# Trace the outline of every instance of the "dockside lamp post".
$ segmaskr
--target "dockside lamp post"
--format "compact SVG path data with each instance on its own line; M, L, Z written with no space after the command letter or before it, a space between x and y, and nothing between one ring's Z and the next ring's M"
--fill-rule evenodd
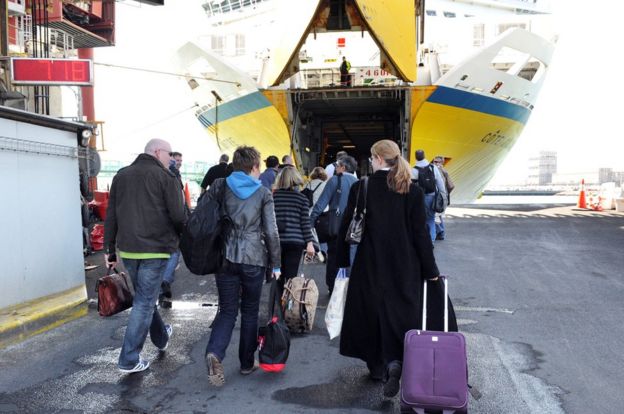
M211 92L215 98L215 134L217 145L221 151L218 133L218 107L220 102L222 102L222 98L220 96L215 90L211 90Z

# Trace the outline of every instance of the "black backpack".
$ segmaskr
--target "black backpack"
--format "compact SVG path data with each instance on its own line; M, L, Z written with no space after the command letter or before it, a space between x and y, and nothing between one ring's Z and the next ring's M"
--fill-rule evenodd
M277 281L272 279L269 298L268 321L266 325L259 328L258 337L258 342L259 364L261 369L267 372L279 372L283 370L289 355L290 341L290 334L289 329L285 324L281 305L277 292L278 288Z
M418 184L422 189L425 194L435 193L437 187L435 178L434 167L431 163L425 167L421 167L415 166L418 171Z
M224 212L223 207L226 188L225 179L217 179L212 185L217 187L215 197L210 196L208 191L201 197L197 206L191 215L180 238L180 249L186 265L190 272L197 275L215 274L222 266L224 262L224 236L230 225L230 219Z
M304 188L301 192L304 196L305 195L308 200L310 208L311 206L312 208L314 204L313 201L313 197L316 190L321 186L322 182L316 186L313 190L309 187Z

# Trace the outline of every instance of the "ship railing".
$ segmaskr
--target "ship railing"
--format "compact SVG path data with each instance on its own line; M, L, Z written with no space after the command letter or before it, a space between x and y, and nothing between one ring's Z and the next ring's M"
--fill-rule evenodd
M434 84L438 85L465 90L505 101L532 109L538 93L544 81L544 77L551 60L554 46L540 37L523 29L511 28L502 34L493 42L447 72ZM493 63L499 55L504 54L508 50L512 50L517 58L508 65L499 68Z
M301 87L305 89L316 88L346 86L395 86L400 83L398 79L382 69L378 67L361 66L363 67L352 67L350 72L348 81L342 81L339 68L326 68L304 69L301 71L302 83Z
M223 15L231 12L240 11L244 11L261 3L266 2L271 0L211 0L206 2L205 2L203 6L208 16L211 17L219 15Z
M535 107L533 104L523 99L503 94L494 96L491 91L498 87L497 86L500 82L495 82L489 92L480 87L473 85L459 82L461 83L455 84L455 88L464 90L470 92L477 93L507 101L515 104L523 106L531 110Z

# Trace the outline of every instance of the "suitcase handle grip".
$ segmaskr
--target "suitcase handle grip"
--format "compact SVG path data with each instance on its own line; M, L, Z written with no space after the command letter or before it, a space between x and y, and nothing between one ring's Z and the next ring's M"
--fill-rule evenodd
M444 284L444 332L448 332L448 277L443 275L439 275L438 279L442 280ZM427 289L428 281L426 278L423 283L423 299L422 322L422 330L426 330L427 312Z

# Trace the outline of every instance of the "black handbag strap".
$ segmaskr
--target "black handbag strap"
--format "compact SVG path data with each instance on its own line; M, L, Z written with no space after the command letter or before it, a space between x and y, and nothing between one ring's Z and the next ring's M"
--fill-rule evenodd
M270 303L268 311L268 320L270 323L274 316L278 316L278 320L283 320L283 314L280 302L279 301L277 279L272 279L269 297L269 303ZM277 304L277 313L275 309Z
M317 189L323 184L323 181L321 181L313 190L310 185L310 187L309 187L312 192L313 195Z
M360 196L360 192L364 192L363 196L364 202L363 208L359 210L365 215L366 211L367 197L367 191L368 177L364 177L360 182L360 188L358 188L358 192L356 198L356 203L354 211L354 215L355 217L358 213L359 201Z

